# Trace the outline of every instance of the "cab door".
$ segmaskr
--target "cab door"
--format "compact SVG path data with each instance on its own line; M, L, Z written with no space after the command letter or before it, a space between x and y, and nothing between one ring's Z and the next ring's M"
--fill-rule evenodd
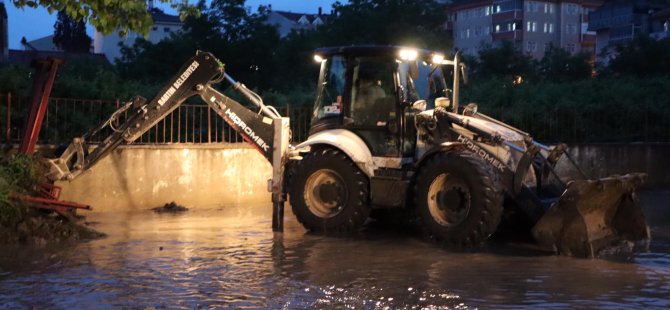
M394 76L397 65L394 59L383 57L367 57L363 56L350 59L350 72L352 72L352 82L349 96L350 100L345 121L345 127L360 136L368 146L373 156L380 157L399 157L401 153L399 134L399 103L396 96L396 86L394 82Z

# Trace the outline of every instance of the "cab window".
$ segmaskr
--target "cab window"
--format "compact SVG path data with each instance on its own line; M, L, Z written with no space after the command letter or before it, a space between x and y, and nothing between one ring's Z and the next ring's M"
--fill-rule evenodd
M313 115L312 122L314 123L326 118L340 117L343 111L346 79L346 63L344 58L340 56L335 56L322 62L320 78L317 92L318 94Z

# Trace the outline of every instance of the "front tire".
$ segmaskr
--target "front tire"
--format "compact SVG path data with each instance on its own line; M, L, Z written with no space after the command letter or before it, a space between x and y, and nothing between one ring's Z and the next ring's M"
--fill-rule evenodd
M359 168L341 151L329 148L323 148L303 155L303 159L295 164L290 182L289 197L293 212L300 223L310 231L325 233L348 233L358 230L366 220L370 212L368 204L368 195L369 183L367 178Z
M464 150L453 150L433 156L422 168L416 178L415 197L416 211L422 228L427 231L432 238L450 245L467 246L477 245L487 239L496 229L500 221L503 209L502 204L503 195L500 187L497 183L497 176L490 166Z

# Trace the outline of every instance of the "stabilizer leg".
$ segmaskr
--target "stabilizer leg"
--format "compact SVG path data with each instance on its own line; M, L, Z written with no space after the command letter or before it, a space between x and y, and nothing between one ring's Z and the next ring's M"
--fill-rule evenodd
M283 232L284 214L284 210L285 204L283 200L281 201L273 202L272 228L274 232Z

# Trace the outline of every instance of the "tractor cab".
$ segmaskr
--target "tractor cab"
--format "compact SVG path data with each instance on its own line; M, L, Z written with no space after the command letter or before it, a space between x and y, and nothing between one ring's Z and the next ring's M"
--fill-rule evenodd
M448 98L451 93L445 78L452 76L452 67L441 66L445 56L435 52L391 46L350 46L346 47L323 48L316 50L315 60L321 64L317 93L310 134L332 129L345 129L354 133L364 141L374 157L410 157L415 154L416 136L413 118L417 112L434 108L436 98L442 98L441 103L448 102Z

